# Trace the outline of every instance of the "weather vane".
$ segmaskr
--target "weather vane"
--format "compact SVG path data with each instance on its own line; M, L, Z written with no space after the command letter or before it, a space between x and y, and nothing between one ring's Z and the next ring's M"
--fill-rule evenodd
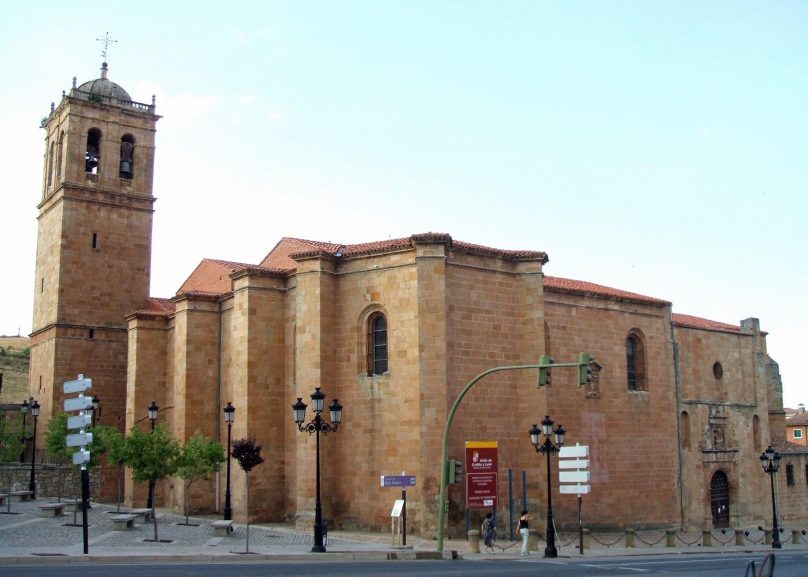
M104 36L102 38L98 38L95 40L104 43L104 47L101 54L104 61L108 60L107 59L107 54L108 48L110 43L116 43L117 40L110 38L109 33L105 32Z

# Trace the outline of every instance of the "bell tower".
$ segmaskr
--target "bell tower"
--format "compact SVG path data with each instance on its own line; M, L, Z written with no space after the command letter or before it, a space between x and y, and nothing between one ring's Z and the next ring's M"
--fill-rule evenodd
M101 423L121 426L125 421L127 354L127 314L143 308L149 295L153 207L155 200L152 193L156 123L155 104L136 103L122 87L108 79L108 64L103 62L100 78L75 86L77 80L41 123L46 135L41 198L39 205L33 327L31 337L30 394L39 400L44 420L63 411L62 383L82 373L93 379L92 393L101 399Z

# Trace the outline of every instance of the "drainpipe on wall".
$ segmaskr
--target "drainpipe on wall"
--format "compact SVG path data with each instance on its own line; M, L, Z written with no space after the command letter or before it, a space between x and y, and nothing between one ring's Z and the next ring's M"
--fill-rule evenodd
M681 398L680 381L679 355L678 344L675 338L675 330L671 322L671 334L673 354L675 392L676 402L676 413L675 417L677 436L676 442L678 462L678 477L680 509L680 530L685 532L685 514L684 491L683 455L681 439L682 434L680 417L682 408Z

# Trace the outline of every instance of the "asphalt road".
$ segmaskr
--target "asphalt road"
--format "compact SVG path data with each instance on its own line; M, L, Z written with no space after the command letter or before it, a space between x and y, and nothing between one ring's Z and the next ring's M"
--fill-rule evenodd
M106 563L81 564L77 562L63 563L53 562L29 565L0 565L0 577L247 577L268 577L272 576L315 577L381 576L388 577L463 577L471 575L498 577L622 577L642 575L657 575L681 577L744 577L748 563L753 560L759 566L764 554L732 553L721 555L692 555L583 559L566 559L546 560L539 557L523 560L445 561L336 561L262 562L170 563L149 562L120 564ZM808 552L776 552L775 577L808 577Z

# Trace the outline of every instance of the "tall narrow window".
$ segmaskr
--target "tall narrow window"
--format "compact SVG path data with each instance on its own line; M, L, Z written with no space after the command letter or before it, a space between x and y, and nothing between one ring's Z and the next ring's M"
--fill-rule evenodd
M368 375L380 375L388 371L387 331L387 321L385 316L380 312L376 312L371 315L368 320L367 343L367 367Z
M87 174L98 174L98 167L101 159L100 152L101 134L100 130L93 128L88 131L87 142L85 154L85 169Z
M791 487L795 485L795 481L794 468L793 464L786 464L786 478L787 486Z
M634 332L629 334L626 340L627 370L627 385L629 391L643 391L647 390L645 375L645 360L644 347L640 335Z
M47 170L47 184L49 187L52 185L53 177L54 153L55 149L55 141L51 141L48 155Z
M690 428L689 415L687 411L682 411L680 418L680 425L681 445L683 449L690 450Z
M58 142L57 146L56 157L56 174L57 178L61 178L62 174L62 161L64 142L64 131L61 131Z
M92 248L95 249L97 248L97 233L93 233L92 238Z
M121 141L120 152L119 175L121 178L132 179L134 167L134 162L135 140L131 135L128 134L123 136Z
M757 452L762 450L761 447L760 422L758 415L754 415L752 422L752 427L754 450Z

